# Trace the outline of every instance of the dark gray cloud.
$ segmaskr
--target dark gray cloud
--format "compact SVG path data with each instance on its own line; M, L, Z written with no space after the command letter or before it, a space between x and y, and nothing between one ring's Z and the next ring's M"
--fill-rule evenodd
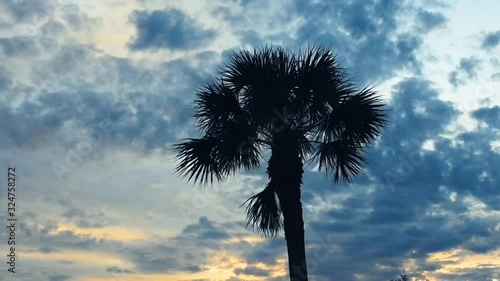
M4 67L6 66L0 66L0 92L6 91L11 87L13 83L11 77L11 73Z
M476 74L475 69L480 61L476 58L474 57L470 57L472 58L465 59L461 59L459 68L465 72L468 76L470 78L474 77Z
M196 54L189 58L160 62L154 67L146 69L127 59L101 55L97 57L94 46L71 44L66 44L59 47L52 57L32 64L31 80L38 86L35 96L22 100L16 109L6 106L0 107L0 113L9 125L1 128L2 138L17 147L28 146L35 149L58 140L67 149L79 142L78 137L92 130L102 122L112 124L114 129L105 135L103 143L112 144L132 145L146 152L158 148L166 148L167 143L176 140L179 133L190 131L194 132L191 99L195 89L220 60L219 53L207 51ZM8 70L0 69L0 89L8 90L14 85Z
M384 134L380 142L379 148L375 151L371 150L368 154L369 160L375 162L388 160L382 165L376 165L371 172L382 182L387 184L386 179L387 172L397 170L402 161L397 157L400 156L408 161L421 162L421 158L426 156L421 150L422 144L427 140L435 138L437 135L443 132L447 125L457 117L459 112L456 111L451 103L442 101L438 97L438 92L432 88L429 81L414 79L409 79L396 85L394 96L389 109L389 126L384 130ZM421 164L419 167L426 166Z
M487 33L483 39L481 47L484 49L492 49L499 45L500 43L500 29L499 31L491 32Z
M62 33L65 29L64 25L58 21L52 20L50 20L41 27L42 32L44 35L55 36L56 36Z
M226 239L230 237L228 233L225 230L216 228L213 223L209 221L206 217L201 217L198 222L198 224L190 225L183 229L183 233L189 236L196 236L199 240L204 241L217 240Z
M43 246L38 249L38 252L44 253L48 253L59 252L58 250L48 246Z
M57 274L49 276L49 281L68 281L72 279L72 276L60 274Z
M40 96L33 102L25 102L17 109L2 108L1 112L5 120L12 120L19 125L2 128L6 136L19 146L23 146L31 142L42 146L43 137L38 143L32 136L56 133L62 130L69 138L68 146L77 142L76 135L85 131L91 132L95 127L104 122L109 125L110 131L106 133L104 140L107 144L111 143L129 145L138 141L138 148L146 150L163 147L168 143L176 139L176 133L182 131L184 127L192 121L188 118L191 114L187 102L174 96L168 98L158 95L146 95L132 94L122 97L123 107L117 106L115 102L109 98L110 93L82 92L70 93L52 92ZM27 129L29 127L37 127L39 132ZM74 124L73 128L66 126L72 122ZM125 104L130 104L131 108L127 108ZM131 111L135 107L135 113ZM165 119L166 115L171 119ZM169 115L176 112L176 115ZM159 105L161 110L157 110Z
M242 251L241 255L247 263L251 264L255 264L261 262L270 265L275 265L278 263L278 259L284 254L286 253L286 244L284 238L280 237L276 237L278 238L268 239L260 244L254 245L248 243L245 248L244 242L241 246Z
M446 18L443 14L428 11L424 10L419 10L417 14L418 19L423 32L427 32L435 28L442 26L446 23L447 19Z
M238 268L234 270L234 273L237 275L241 275L241 274L254 276L263 277L270 275L270 272L267 270L254 266L248 266L244 268Z
M462 58L459 64L455 70L449 73L449 77L448 81L456 87L464 84L469 80L475 78L477 74L477 70L481 62L481 60L475 57L468 58Z
M111 253L116 251L122 247L122 243L106 240L97 239L84 235L78 235L70 231L61 231L56 234L52 233L57 229L58 224L56 222L36 216L35 217L39 222L43 222L44 226L38 226L33 225L31 220L28 222L19 224L20 243L23 243L25 249L29 252L34 252L51 253L55 252L62 253L68 251L99 251L103 253ZM41 247L40 245L45 245Z
M486 107L480 108L472 112L472 116L478 120L484 122L490 126L491 128L500 129L500 106L494 106L492 107Z
M36 42L34 38L30 37L22 36L16 36L8 38L0 38L0 46L2 49L4 55L9 57L16 56L35 56L39 54L39 49Z
M115 266L109 267L105 270L110 273L125 274L133 273L133 271L125 269L122 269L118 267Z
M99 20L90 17L85 13L80 11L79 6L71 4L70 5L66 5L61 8L63 13L62 17L66 24L69 29L78 31L86 29L92 26L95 26L99 24Z
M157 49L165 49L180 50L193 49L205 46L216 37L216 31L209 29L203 29L195 23L195 20L186 15L183 11L176 9L165 9L167 10L143 11L134 11L130 19L135 25L137 32L136 36L129 44L130 49L134 50Z
M70 206L66 206L68 207L67 211L63 212L62 215L64 217L68 220L68 222L74 223L77 227L84 228L99 228L101 227L115 225L116 222L108 218L102 211L86 212L82 209L74 208Z
M386 1L357 1L337 3L333 5L324 2L307 4L296 0L296 13L308 19L297 31L298 42L312 42L332 46L337 49L346 66L351 69L356 82L365 83L390 77L399 69L407 68L419 74L420 66L414 53L421 47L422 41L418 34L398 33L397 28L398 26L394 14L409 13L411 10L400 2ZM395 40L389 38L392 36L396 38ZM349 32L344 34L343 30Z
M172 247L162 247L157 250L161 250L161 253L155 252L149 249L141 250L135 250L131 253L130 258L131 260L141 272L150 274L155 273L166 273L175 271L179 266L179 259L176 258L177 250Z
M500 73L495 73L491 75L490 78L494 81L500 81Z
M398 70L408 69L418 74L421 68L416 53L422 44L421 35L442 24L445 20L441 14L411 7L400 2L388 1L350 1L333 4L327 1L306 2L302 1L295 1L283 6L279 13L271 19L261 12L256 12L263 7L257 5L247 6L243 12L231 6L226 2L214 8L213 14L230 23L235 36L239 37L242 44L252 47L271 42L292 48L310 43L321 44L335 48L344 66L349 67L356 82L365 83L385 79L394 75ZM401 33L398 29L398 25L395 14L404 14L415 15L420 18L416 31ZM276 25L285 26L294 24L293 20L299 17L304 18L304 23L293 30L286 32L278 31L272 33ZM247 28L253 24L269 29L265 34L255 29Z
M199 272L203 270L203 268L199 266L195 265L190 265L192 266L187 266L180 268L182 272L183 271L193 273Z
M11 0L5 0L0 2L0 7L2 7L2 10L14 18L17 23L17 21L28 22L33 22L42 20L48 17L52 16L53 9L57 1L48 0L50 1L42 0L23 0L19 1Z
M453 143L447 138L439 137L439 134L444 133L447 125L454 120L458 113L450 104L437 99L437 93L424 82L412 80L400 84L399 91L392 105L394 109L389 125L380 143L379 149L370 150L368 160L378 164L370 167L370 173L376 176L382 185L395 187L396 192L405 190L409 193L404 197L396 198L414 204L436 204L447 199L438 190L443 186L464 196L471 194L477 197L494 209L499 207L494 198L498 198L499 194L495 191L493 186L499 179L491 168L497 165L500 159L498 154L491 152L491 142L495 135L490 131L478 131L462 133L455 139L462 144ZM434 140L435 151L422 151L422 144L427 140ZM480 178L483 173L488 175L487 182ZM483 113L482 118L488 115Z
M150 273L164 273L181 272L181 271L194 273L204 270L206 266L209 262L210 254L221 250L223 246L223 242L230 238L235 237L232 233L238 230L235 224L231 223L227 223L223 224L214 222L205 217L200 217L198 222L187 225L180 233L173 237L168 239L156 238L158 239L151 239L144 245L125 248L119 251L134 263L139 272Z

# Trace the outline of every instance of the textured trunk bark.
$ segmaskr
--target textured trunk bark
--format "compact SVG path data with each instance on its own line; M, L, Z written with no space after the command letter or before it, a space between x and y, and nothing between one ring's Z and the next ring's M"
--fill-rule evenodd
M269 163L268 170L269 177L276 183L277 188L276 192L278 196L284 219L284 230L288 253L289 269L290 281L308 281L305 247L305 235L301 199L301 192L300 188L302 183L303 167L303 163L299 153L299 147L292 136L288 135L285 129L276 140Z
M305 237L304 224L302 210L302 206L300 198L300 185L298 188L292 187L286 194L278 195L282 204L282 208L284 219L284 227L285 237L287 245L289 266L290 281L307 281L308 279L305 248Z

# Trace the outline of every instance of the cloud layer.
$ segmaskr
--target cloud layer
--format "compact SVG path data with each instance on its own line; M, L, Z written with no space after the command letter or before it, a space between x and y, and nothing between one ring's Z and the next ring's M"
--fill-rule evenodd
M240 172L226 182L201 190L173 174L174 160L169 147L183 138L199 136L192 118L194 90L217 70L234 48L274 43L293 50L313 43L333 46L356 83L374 86L387 99L390 122L378 144L367 151L366 173L352 185L333 186L332 180L308 167L304 175L303 197L309 272L314 280L389 280L405 273L414 278L437 280L498 280L500 247L500 199L499 98L498 27L471 20L466 28L458 22L468 15L459 11L471 10L467 3L443 4L438 1L347 1L342 3L294 1L284 3L260 1L218 1L207 3L156 4L143 2L95 3L95 9L51 1L3 1L0 5L0 119L0 158L4 171L9 164L19 170L19 226L17 236L23 261L19 263L17 277L41 280L287 280L286 248L283 237L264 239L245 227L243 202L266 185L265 165L255 172ZM475 8L482 11L494 10L487 1L477 1ZM484 12L479 18L496 22ZM11 280L2 274L0 280Z

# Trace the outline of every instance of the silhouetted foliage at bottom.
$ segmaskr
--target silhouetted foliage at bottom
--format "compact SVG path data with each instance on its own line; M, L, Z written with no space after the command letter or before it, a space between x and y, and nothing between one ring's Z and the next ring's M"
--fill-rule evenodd
M401 278L395 279L394 280L392 279L389 281L409 281L408 277L406 276L408 275L400 275Z
M400 275L400 278L396 279L392 279L389 281L411 281L407 276L408 275ZM425 279L425 281L430 281L429 279ZM413 281L420 281L416 279L415 279Z

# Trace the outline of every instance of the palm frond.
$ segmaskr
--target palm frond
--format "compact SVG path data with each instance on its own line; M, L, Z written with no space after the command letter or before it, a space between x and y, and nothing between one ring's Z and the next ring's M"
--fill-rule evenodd
M221 128L214 133L221 141L213 156L218 161L223 172L229 174L239 168L252 169L258 168L261 155L259 151L261 143L257 142L257 132L244 120L236 120L233 122L227 122L225 127Z
M175 171L184 177L189 176L188 181L194 178L194 183L198 182L201 184L213 183L214 177L219 181L224 179L224 174L217 160L213 155L215 150L219 144L219 140L213 137L203 137L205 138L197 139L191 138L187 139L182 143L174 145L174 151L177 152L176 158L180 160L176 167Z
M269 120L276 116L273 110L282 110L288 104L291 93L293 87L295 63L293 56L280 47L267 46L260 49L257 49L252 52L245 50L241 50L234 52L230 62L222 69L221 74L223 81L234 91L242 94L241 99L244 110L248 112L252 112L252 117L256 123L265 126L269 125Z
M329 142L319 143L316 147L316 151L313 157L313 159L318 161L319 165L318 172L324 171L328 172L332 172L334 182L352 182L353 178L362 173L363 165L365 163L365 159L362 153L362 147L357 146L356 143L347 138L341 138L337 140Z
M265 236L275 237L283 227L281 219L281 211L277 201L276 195L271 181L263 191L251 197L240 206L242 206L248 203L246 210L247 218L247 228L250 224L253 229L261 233Z
M338 138L342 135L362 146L373 143L377 137L381 135L382 129L387 125L386 116L386 112L380 98L376 94L371 88L366 88L354 94L346 96L342 101L332 108L330 113L317 123L314 129L316 137L322 141L327 142L332 141Z
M337 103L344 95L352 90L352 86L349 82L344 70L337 61L337 57L331 49L310 47L299 56L297 64L297 71L294 90L297 97L292 106L299 112L301 112L301 119L304 119L312 123L328 113L331 106Z
M384 104L380 98L372 88L365 88L358 93L350 97L336 109L339 111L335 113L336 119L344 124L344 131L347 136L359 143L370 144L380 136L383 128L387 125L387 112L384 108Z
M256 134L248 124L234 122L226 122L225 126L219 128L215 131L199 139L191 138L182 143L174 145L174 149L177 153L177 158L179 162L175 170L185 177L189 176L188 181L193 180L202 184L213 183L214 179L218 181L222 181L230 174L241 168L251 170L259 167L261 155L259 150L261 143L257 141Z
M195 101L196 107L196 112L195 116L198 124L201 129L206 132L210 132L219 128L224 127L228 120L233 120L237 118L243 118L244 112L240 106L238 93L236 93L221 80L209 79L207 83L197 92Z

